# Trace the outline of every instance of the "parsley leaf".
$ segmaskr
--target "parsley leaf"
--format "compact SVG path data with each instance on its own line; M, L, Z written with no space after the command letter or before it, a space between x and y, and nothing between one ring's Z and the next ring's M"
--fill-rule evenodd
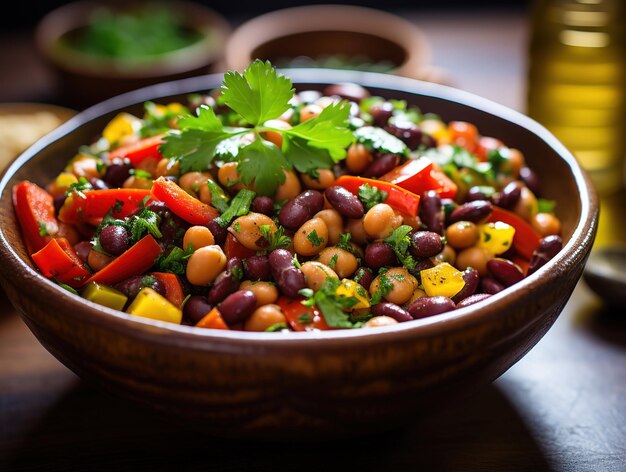
M366 183L360 186L358 190L358 196L361 201L365 207L366 211L372 208L376 204L384 202L388 196L387 192L381 190Z
M65 195L68 196L73 193L76 193L81 196L84 191L93 190L93 187L89 181L82 175L78 180L78 181L69 185L67 191L66 189Z
M373 305L380 303L383 297L384 297L393 289L394 285L392 281L386 274L388 270L387 268L382 268L379 272L379 286L378 290L373 293L369 302Z
M322 149L318 149L308 146L306 140L296 137L291 137L283 140L283 152L287 160L301 173L310 175L314 178L318 178L317 169L324 168L331 168L334 162L328 152Z
M275 249L288 247L291 243L291 238L284 235L284 228L278 224L275 232L271 232L271 225L260 225L259 230L262 236L267 240L269 244L265 249L265 252L269 253Z
M381 128L370 126L364 126L354 131L354 135L359 143L363 144L369 149L375 150L380 152L398 154L408 156L409 150L405 143Z
M306 239L310 241L313 246L318 247L324 242L324 238L320 238L316 230L311 231L306 237Z
M349 297L335 294L341 283L339 279L332 277L327 277L318 291L314 293L312 297L302 303L308 306L315 304L321 312L328 326L332 328L351 328L360 327L360 325L356 325L350 321L350 315L342 310L345 308L351 308L357 304L358 300L354 297Z
M249 213L251 204L256 194L252 191L247 189L241 189L233 199L228 209L217 218L217 223L222 227L227 227L234 218L245 215Z
M132 217L128 222L129 228L133 241L133 242L137 242L145 235L149 233L156 238L161 238L162 235L159 229L160 218L156 213L144 207L140 212Z
M235 71L227 72L224 77L223 84L221 88L222 98L225 104L238 113L254 126L259 125L270 119L276 118L286 111L290 106L289 102L293 96L294 90L290 79L278 73L269 61L264 62L257 59L241 74Z
M184 251L184 250L177 246L173 246L169 253L160 255L156 260L155 265L158 271L173 273L179 275L184 275L186 270L186 265L187 261L193 252L193 247L190 245L188 249Z
M266 195L270 196L274 194L278 186L284 182L286 178L283 169L289 169L291 166L277 146L270 142L261 139L257 139L242 149L241 149L238 156L239 162L237 169L241 176L241 179L245 185L250 185L254 180L254 186L261 195Z
M395 230L392 234L383 240L386 243L391 246L398 259L406 268L411 269L415 268L416 262L412 255L408 254L408 250L411 245L411 240L408 234L412 231L412 227L407 225L402 225Z

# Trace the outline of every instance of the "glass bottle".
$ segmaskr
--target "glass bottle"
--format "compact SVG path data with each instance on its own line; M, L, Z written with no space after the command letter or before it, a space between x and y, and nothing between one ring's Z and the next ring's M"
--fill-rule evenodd
M626 0L535 0L531 14L527 100L528 114L545 126L573 152L581 164L589 173L600 195L607 195L624 187L624 165L626 154Z

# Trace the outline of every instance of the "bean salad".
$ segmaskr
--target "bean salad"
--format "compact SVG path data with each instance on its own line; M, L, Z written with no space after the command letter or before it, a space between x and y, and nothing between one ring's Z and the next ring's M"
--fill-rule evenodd
M474 124L463 121L446 121L405 101L374 96L359 84L341 83L317 90L295 91L290 80L266 62L256 60L243 73L227 72L220 88L188 96L184 103L145 103L145 111L137 116L123 112L111 119L97 139L79 148L54 180L41 185L24 179L13 187L13 203L27 251L42 274L64 288L92 302L137 316L200 328L279 332L381 327L432 316L484 301L535 272L563 248L554 202L541 197L539 177L526 165L523 153L494 137L482 135Z

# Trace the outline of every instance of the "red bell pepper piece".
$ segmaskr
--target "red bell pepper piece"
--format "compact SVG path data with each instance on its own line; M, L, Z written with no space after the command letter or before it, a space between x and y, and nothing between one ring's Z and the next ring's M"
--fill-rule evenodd
M133 276L142 274L148 270L153 264L162 251L161 247L151 235L147 235L102 269L91 276L86 283L94 281L106 285L111 285Z
M171 211L189 223L196 225L204 225L218 216L219 212L213 206L205 204L187 193L179 186L175 183L163 177L160 177L153 182L151 193L154 198L164 202Z
M12 192L12 196L13 204L22 232L27 251L31 254L43 248L59 230L59 226L55 215L53 198L47 191L30 181L24 180L13 187Z
M384 202L401 213L410 216L416 216L418 211L420 196L414 193L389 182L385 182L378 180L355 176L343 175L336 180L336 185L342 186L353 194L358 195L358 191L361 186L368 183L371 187L375 187L387 193L387 197Z
M217 308L213 308L210 312L201 319L195 326L202 328L216 329L229 330L228 326L223 319L220 312Z
M224 251L227 258L229 260L234 257L238 257L239 259L243 260L256 255L256 251L249 249L244 246L230 233L227 236L224 246Z
M437 191L442 198L452 198L456 195L457 189L457 185L440 170L435 167L430 159L422 157L418 159L408 161L380 177L380 180L390 182L402 188L421 196L427 191L432 190Z
M164 272L152 272L151 275L163 283L165 287L165 296L171 303L180 308L182 306L184 299L184 295L181 284L176 274Z
M93 190L86 191L79 193L73 193L68 196L65 201L59 212L59 220L66 223L76 224L82 222L86 222L95 223L103 218L108 212L112 210L112 216L118 219L122 219L140 208L145 197L150 196L150 191L145 189L119 188L121 189Z
M160 145L164 142L163 139L164 134L161 134L143 139L135 143L117 148L109 153L109 160L116 158L128 158L134 167L147 158L162 159L163 157L159 150Z
M495 222L500 221L508 224L515 228L515 232L512 245L519 255L530 261L534 251L539 247L541 236L531 225L522 218L514 213L496 206L494 206L491 215L487 222Z
M75 288L82 286L87 278L91 275L80 258L77 255L68 240L64 238L51 239L42 249L31 255L33 260L45 277L51 278L55 278L61 282Z
M306 306L301 303L305 298L294 299L287 297L280 297L276 302L285 316L287 321L293 330L298 331L326 330L330 329L320 311L315 306L311 307Z

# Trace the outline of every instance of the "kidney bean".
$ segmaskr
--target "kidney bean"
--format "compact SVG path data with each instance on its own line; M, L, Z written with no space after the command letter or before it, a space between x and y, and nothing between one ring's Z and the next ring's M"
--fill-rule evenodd
M209 221L206 225L213 235L215 242L215 244L222 245L225 243L228 234L228 230L219 224L216 219Z
M490 215L493 209L493 206L491 202L484 200L477 200L471 202L465 203L461 205L452 212L449 217L448 222L450 224L460 221L471 221L469 222L477 223L486 218Z
M375 271L383 267L387 267L396 265L398 261L396 256L391 246L383 242L373 242L366 247L364 258L366 265Z
M78 256L82 261L86 263L88 258L89 253L92 247L90 242L88 241L81 241L76 244L73 247Z
M125 180L130 176L130 172L133 167L129 159L127 158L114 158L107 166L103 180L108 183L112 188L121 187Z
M516 205L521 195L522 183L514 181L506 185L503 190L494 197L493 203L498 206L509 209Z
M362 176L369 178L376 178L381 176L389 172L399 165L401 157L397 154L386 153L381 155L374 160L363 172Z
M186 302L183 309L184 314L194 325L198 323L201 319L211 311L212 307L207 301L206 297L199 295L195 295L190 297Z
M466 197L466 201L486 200L490 200L490 199L484 192L483 194L483 189L479 186L472 186L468 191Z
M407 311L396 304L388 302L382 302L371 307L371 314L375 316L387 316L392 318L399 322L404 322L413 320L413 317Z
M479 302L491 297L491 294L487 293L481 293L479 294L474 294L467 297L462 300L458 303L457 304L457 308L460 308L472 305Z
M356 195L351 193L343 187L334 185L325 190L325 195L329 202L342 216L353 219L360 219L364 214L364 209L363 205Z
M495 258L487 261L487 268L491 274L495 279L506 287L508 287L520 281L524 278L523 272L512 261L501 258Z
M534 196L539 196L541 192L541 188L539 180L536 174L533 170L525 166L520 169L520 177L524 184L536 195Z
M415 319L419 319L454 310L456 307L455 303L450 298L443 296L436 296L432 297L421 297L413 301L408 308L409 314Z
M271 197L265 196L256 196L253 200L251 206L251 211L258 213L264 214L268 216L271 216L273 212L274 203Z
M327 96L337 96L350 101L358 102L370 96L370 93L363 87L354 83L339 83L330 85L325 88L323 93Z
M452 301L458 304L460 301L474 294L479 284L480 279L479 274L477 270L472 268L467 268L463 273L463 279L465 284L461 290L455 295L451 297Z
M308 208L311 216L316 213L322 210L324 206L324 198L320 191L312 190L306 190L297 196L294 200L296 203Z
M257 280L268 281L272 278L268 255L260 255L258 256L251 256L244 261L244 271L246 278L253 281Z
M251 290L239 290L226 297L218 307L220 313L225 322L229 325L245 321L253 312L256 309L257 299L256 295Z
M151 288L164 297L166 293L165 285L158 278L148 275L137 275L114 284L113 287L126 295L130 299L134 299L141 289L147 287Z
M125 252L130 246L131 240L127 230L124 227L115 225L105 226L100 232L99 239L101 245L105 252L115 256L118 256Z
M184 220L168 210L164 212L163 211L161 220L159 224L159 229L162 234L162 238L160 238L159 243L164 247L175 245L179 246L182 245L182 240L184 236L185 232L189 225Z
M414 231L411 236L411 244L409 248L410 252L415 256L419 258L424 258L433 257L441 252L444 247L444 241L438 233L430 231Z
M282 207L279 216L279 221L281 225L289 229L295 230L302 226L311 216L310 210L306 206L301 204L294 200L291 200Z
M482 277L480 280L480 286L481 292L492 294L496 294L505 289L506 287L492 277Z
M550 235L541 239L539 247L534 251L527 270L527 276L535 272L557 254L562 248L562 240L560 236L556 235Z
M291 298L295 298L299 296L298 291L306 287L304 275L300 270L296 268L293 262L293 257L291 253L285 249L276 249L269 254L269 263L273 277L283 294Z
M215 280L207 296L208 303L214 305L225 299L229 295L235 292L239 287L241 280L241 275L243 271L243 265L240 259L235 256L228 261L226 270L220 273Z
M437 140L432 136L428 134L424 133L423 132L422 138L422 142L421 144L427 149L433 148L437 147Z
M407 120L399 120L389 124L383 128L389 133L403 141L411 150L416 150L423 141L423 134L420 128L415 124Z
M353 280L358 283L362 286L368 291L370 286L374 279L374 275L371 269L364 267L359 267L355 273Z
M444 235L444 213L441 199L438 193L432 189L423 194L419 207L419 211L420 219L427 229L440 235Z
M373 119L374 125L380 127L384 127L393 113L394 107L390 102L385 101L374 105L368 110Z
M90 183L92 186L94 190L104 190L112 188L105 182L101 179L96 177L90 179Z

